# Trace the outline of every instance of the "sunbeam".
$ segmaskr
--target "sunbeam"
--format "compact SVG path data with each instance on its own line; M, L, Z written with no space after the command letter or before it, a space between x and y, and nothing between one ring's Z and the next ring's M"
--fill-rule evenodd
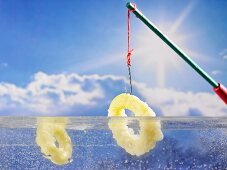
M136 39L135 46L135 55L139 57L135 57L135 61L141 69L139 70L144 73L151 72L155 75L156 79L156 83L158 87L165 87L166 73L173 69L179 69L181 65L181 62L176 55L174 51L167 46L163 41L148 29L142 29L136 34L139 35ZM191 34L183 33L182 35L182 31L179 31L181 26L184 22L194 7L194 3L189 3L173 24L169 22L161 20L157 25L160 30L176 44L182 49L186 49L189 51L186 47L185 42L189 39ZM192 53L194 52L189 52Z

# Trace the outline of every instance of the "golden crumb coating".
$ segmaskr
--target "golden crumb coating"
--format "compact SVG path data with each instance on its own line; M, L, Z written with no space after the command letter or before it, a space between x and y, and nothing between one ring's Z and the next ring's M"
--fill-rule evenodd
M41 152L46 156L43 156L49 159L54 163L60 165L69 163L70 160L72 155L72 145L71 140L66 131L65 128L67 120L64 118L52 118L45 117L41 118L38 118L38 121L36 134L37 134L36 138L36 142L41 148Z
M125 108L133 112L135 116L142 116L142 117L146 116L151 117L146 119L140 118L138 120L140 129L139 134L134 134L133 130L127 126L129 120L122 118L118 119L110 118L108 123L109 127L112 131L113 137L116 141L118 145L125 149L129 154L138 156L142 155L154 148L157 141L163 140L163 135L161 129L161 125L159 120L151 118L156 116L154 112L147 104L143 102L137 97L126 93L122 93L114 98L111 103L109 107L108 114L109 117L128 117L125 113Z

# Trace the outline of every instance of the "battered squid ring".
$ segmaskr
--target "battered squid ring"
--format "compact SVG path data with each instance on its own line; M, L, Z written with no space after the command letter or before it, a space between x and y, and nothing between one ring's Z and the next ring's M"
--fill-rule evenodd
M36 139L36 143L41 147L41 151L44 155L45 158L49 159L54 163L60 165L69 163L71 159L72 153L72 145L71 140L66 131L65 128L67 122L67 118L49 118L45 117L47 118L38 118L38 125L36 133L37 134Z
M126 119L112 119L110 118L108 123L109 127L112 131L113 135L118 145L125 149L129 154L138 156L142 155L147 152L148 152L155 147L156 142L162 140L163 136L160 123L158 120L146 119L139 119L140 132L139 135L135 135L132 129L128 128L127 123L128 123ZM155 117L155 114L151 108L147 104L143 102L137 97L133 95L122 93L114 98L110 104L108 112L108 116L112 117L115 116L119 116L128 117L125 113L125 108L133 112L135 116L148 116Z

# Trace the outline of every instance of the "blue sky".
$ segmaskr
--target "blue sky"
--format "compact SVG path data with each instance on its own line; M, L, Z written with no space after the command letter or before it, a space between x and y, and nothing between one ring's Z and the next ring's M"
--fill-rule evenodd
M41 73L48 76L64 74L62 76L73 73L81 75L92 75L96 74L100 76L110 75L127 77L126 61L125 61L127 46L127 30L126 19L127 9L125 6L127 1L55 1L51 0L31 1L0 1L0 83L1 81L0 93L5 95L11 92L13 87L18 90L29 90L29 84L36 82L35 77ZM134 1L139 9L174 42L184 50L190 56L216 80L227 86L227 79L226 75L227 69L227 21L227 1L223 0L180 1L180 0L169 1L165 0L155 1L147 0L145 1ZM132 68L133 80L145 84L147 88L156 88L171 89L177 93L179 91L186 94L190 93L197 94L202 93L213 94L211 86L201 78L183 61L167 47L140 21L133 14L131 20L132 42L132 46L134 53L132 60ZM125 87L123 85L118 87L120 89L113 92L112 96L117 95L120 91L124 91ZM19 93L11 96L9 102L15 103L12 96L19 95ZM101 85L104 89L106 85Z

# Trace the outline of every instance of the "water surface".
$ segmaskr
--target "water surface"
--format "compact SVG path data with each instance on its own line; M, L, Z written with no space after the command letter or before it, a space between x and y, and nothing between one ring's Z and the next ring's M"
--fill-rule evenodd
M153 118L143 117L137 118L133 117L121 118L110 118L113 119L126 119L129 123L129 127L138 131L138 121L146 121L151 119L154 121L160 121L164 137L162 141L158 142L155 148L149 152L139 157L130 155L117 145L115 140L112 137L112 133L108 126L108 117L68 117L67 131L73 143L73 161L65 165L56 165L43 157L41 152L35 141L37 122L37 117L0 117L0 169L95 169L99 170L104 169L188 169L227 169L227 117L212 118L206 117L159 117Z

